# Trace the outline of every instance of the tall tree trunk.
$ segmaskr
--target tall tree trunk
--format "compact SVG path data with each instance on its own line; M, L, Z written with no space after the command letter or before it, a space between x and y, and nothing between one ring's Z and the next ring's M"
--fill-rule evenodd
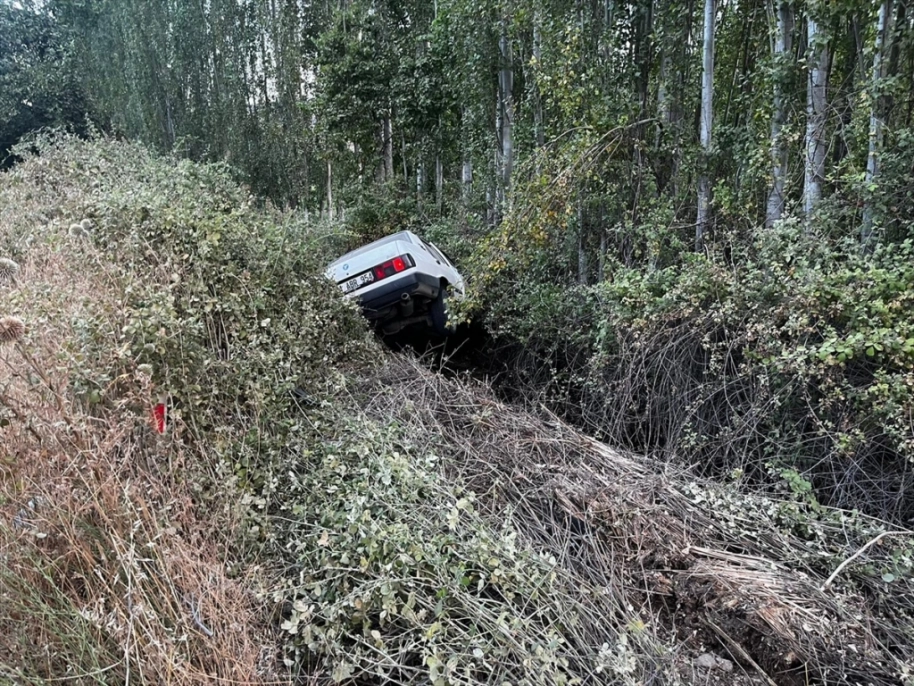
M423 198L426 181L426 173L424 161L420 159L417 163L416 168L416 191L417 203L421 206Z
M672 126L674 134L674 147L670 177L671 193L672 197L678 197L680 193L681 181L680 172L682 164L682 157L683 123L685 116L684 102L686 101L687 85L691 81L692 71L691 47L694 43L696 10L696 0L686 0L685 11L684 31L677 35L681 37L674 61L675 68L674 89L671 105Z
M175 145L176 140L175 127L170 96L166 91L165 98L166 122L166 131L168 147L169 150L173 150Z
M695 248L697 252L703 249L708 225L711 195L709 172L709 161L712 144L713 107L714 49L715 19L716 11L715 0L705 0L704 14L703 57L700 128L700 141L704 158L698 184L698 197L695 236Z
M470 201L473 179L473 162L469 159L465 159L462 164L461 175L461 186L462 200L464 205L464 209L466 209Z
M534 61L533 80L533 98L535 139L537 147L542 147L545 142L544 117L543 113L542 94L541 90L537 81L537 75L542 68L542 57L541 16L540 10L536 10L534 14L533 35L533 47L532 49Z
M804 212L808 224L821 197L825 173L825 161L827 146L825 135L827 97L826 88L829 53L826 38L821 32L817 18L809 16L807 20L807 37L809 61L807 92L807 112L806 149L804 189Z
M404 183L404 187L408 187L410 178L408 164L407 145L405 133L401 129L401 158ZM393 160L391 159L391 169L393 165ZM391 151L391 157L392 159L392 149Z
M879 7L874 55L870 98L871 107L867 164L865 178L865 187L868 193L876 183L879 173L879 156L882 145L885 110L884 108L885 100L880 92L885 74L884 68L886 53L891 51L891 42L892 0L883 0ZM868 197L864 206L861 240L865 247L872 242L874 210L872 200Z
M654 0L644 0L644 5L638 8L638 18L636 36L637 43L635 50L638 71L637 88L639 104L639 119L645 118L647 114L647 103L649 88L650 74L653 61L652 39L653 35L653 6ZM643 138L643 126L639 126L639 138Z
M435 184L436 204L439 215L443 210L444 199L443 195L444 177L443 165L440 153L436 155L435 164Z
M899 59L901 51L900 46L904 41L895 39L897 34L903 34L906 29L906 0L902 0L897 3L896 15L893 24L891 44L889 63L887 69L887 74L891 76L898 74ZM887 98L887 106L891 104L891 98Z
M387 112L382 121L383 169L382 180L386 181L393 178L393 168L394 164L392 120L391 115Z
M502 192L506 194L510 186L514 160L513 128L514 118L513 79L513 53L506 27L503 27L499 43L501 58L501 64L499 72L500 145L500 168Z
M326 195L327 219L332 221L334 217L333 196L332 187L333 189L332 180L332 162L328 159L327 164Z
M777 9L777 30L774 49L775 75L774 79L773 112L771 124L770 149L772 164L772 186L769 193L766 212L765 227L770 228L782 217L785 201L785 179L787 167L787 147L780 132L786 122L786 108L784 100L784 71L787 66L787 57L792 51L793 15L791 5L785 0L780 0Z
M671 68L671 53L669 47L662 45L661 52L658 78L657 101L658 120L656 132L655 148L660 149L663 141L663 133L671 123L672 117L669 88L669 83Z

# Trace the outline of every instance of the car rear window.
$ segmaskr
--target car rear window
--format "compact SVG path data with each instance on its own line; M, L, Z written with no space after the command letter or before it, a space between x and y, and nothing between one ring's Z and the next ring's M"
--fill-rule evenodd
M440 261L442 261L449 266L453 266L447 258L434 246L428 243L423 240L422 243L424 247L426 247L433 256Z

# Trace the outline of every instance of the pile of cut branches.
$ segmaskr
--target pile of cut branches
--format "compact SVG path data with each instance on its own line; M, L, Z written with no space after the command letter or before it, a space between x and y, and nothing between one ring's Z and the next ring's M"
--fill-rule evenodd
M483 384L433 374L416 361L395 357L380 376L365 403L371 415L396 418L417 433L436 435L446 471L477 494L479 511L502 518L507 507L519 532L539 553L554 557L565 571L579 581L578 590L585 607L596 590L615 599L619 606L637 608L645 631L680 640L695 651L718 650L766 683L799 684L808 682L894 684L913 680L914 646L914 581L911 577L912 531L891 531L877 521L846 512L745 494L736 484L722 485L699 480L687 473L617 452L573 429L550 413L524 411L501 404Z

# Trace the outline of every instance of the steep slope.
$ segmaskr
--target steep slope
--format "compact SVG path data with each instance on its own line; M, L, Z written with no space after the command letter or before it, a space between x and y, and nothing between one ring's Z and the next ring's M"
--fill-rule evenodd
M438 375L408 356L382 352L355 311L320 276L320 266L341 246L333 230L262 207L221 169L155 158L139 147L110 141L80 142L63 137L38 141L35 154L0 179L0 626L0 676L13 683L73 682L438 684L897 683L911 678L914 596L910 532L887 532L877 521L792 501L776 502L613 451L541 410L507 406L481 382Z

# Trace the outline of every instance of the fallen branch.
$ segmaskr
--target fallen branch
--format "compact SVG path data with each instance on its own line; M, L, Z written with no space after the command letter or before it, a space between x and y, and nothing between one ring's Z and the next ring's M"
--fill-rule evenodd
M912 533L905 531L888 531L880 534L861 547L858 551L842 562L828 578L820 588L822 592L827 590L842 570L855 559L862 555L868 549L885 537L891 535L903 535Z
M751 665L766 682L770 686L779 686L748 653L738 642L724 632L720 627L707 617L704 617L704 621L718 636L727 646L739 655L739 657Z

